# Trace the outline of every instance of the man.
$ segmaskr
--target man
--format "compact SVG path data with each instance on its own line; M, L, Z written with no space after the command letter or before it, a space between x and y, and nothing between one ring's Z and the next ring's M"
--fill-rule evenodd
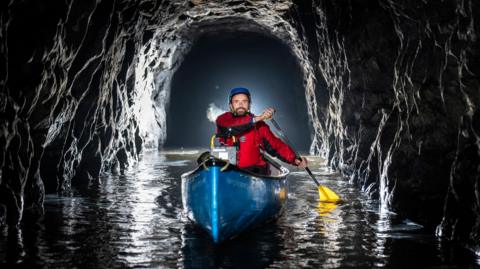
M249 170L253 172L267 174L269 173L267 163L262 156L261 151L265 151L274 156L287 163L305 168L308 164L305 157L296 156L293 150L286 144L272 133L269 127L264 121L273 117L274 109L270 108L265 109L261 115L257 116L250 113L251 97L250 92L245 88L235 88L231 90L229 97L229 103L230 111L218 116L216 120L217 128L217 136L222 144L231 146L236 145L238 150L237 153L237 166L243 169Z

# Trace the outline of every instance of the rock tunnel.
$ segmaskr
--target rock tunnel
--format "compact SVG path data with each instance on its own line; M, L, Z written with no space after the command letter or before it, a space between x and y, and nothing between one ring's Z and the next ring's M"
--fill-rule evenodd
M73 185L91 182L103 174L121 172L135 164L143 151L161 148L166 139L168 106L173 76L198 38L208 33L223 32L250 32L273 38L288 48L301 69L308 122L312 131L310 153L325 157L331 167L341 172L346 180L380 202L381 206L427 227L440 238L458 242L480 254L480 114L478 21L480 9L478 3L472 0L426 1L326 1L158 1L23 1L11 0L1 2L0 33L0 118L0 226L12 228L42 215L45 193L68 193Z

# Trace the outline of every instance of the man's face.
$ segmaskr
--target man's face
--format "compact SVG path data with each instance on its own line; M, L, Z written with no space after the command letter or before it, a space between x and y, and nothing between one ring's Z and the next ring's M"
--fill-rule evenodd
M242 116L249 112L250 106L249 99L247 95L245 94L237 94L233 96L230 104L230 108L232 112L239 116Z

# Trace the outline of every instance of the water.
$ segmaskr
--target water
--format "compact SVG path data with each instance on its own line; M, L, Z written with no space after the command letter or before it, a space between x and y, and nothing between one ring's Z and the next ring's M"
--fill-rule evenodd
M25 226L16 234L4 232L0 237L0 260L2 268L15 263L17 267L34 268L252 268L350 268L400 267L475 268L480 267L480 259L467 250L441 241L427 233L418 225L407 220L403 220L391 212L381 212L376 202L370 201L357 190L325 167L318 159L312 160L311 167L323 184L338 192L348 202L335 207L319 204L316 188L304 172L294 170L289 179L290 190L286 213L275 223L266 225L219 246L213 244L207 234L193 225L183 214L180 187L180 174L195 167L196 151L146 153L138 166L123 175L116 175L100 178L98 182L74 190L71 196L46 195L45 204L45 215L36 223Z

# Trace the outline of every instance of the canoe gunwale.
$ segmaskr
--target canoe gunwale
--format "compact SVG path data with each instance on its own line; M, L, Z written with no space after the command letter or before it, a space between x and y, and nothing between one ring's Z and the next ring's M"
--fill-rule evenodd
M282 166L277 163L271 164L277 169L281 171L282 173L278 175L269 175L254 173L254 172L237 167L236 165L228 164L226 171L230 170L234 170L258 178L272 180L283 180L287 177L290 172L288 169ZM228 163L221 159L216 158L212 156L207 159L201 163L193 170L185 173L181 175L181 178L188 178L207 167L216 166L224 166Z

